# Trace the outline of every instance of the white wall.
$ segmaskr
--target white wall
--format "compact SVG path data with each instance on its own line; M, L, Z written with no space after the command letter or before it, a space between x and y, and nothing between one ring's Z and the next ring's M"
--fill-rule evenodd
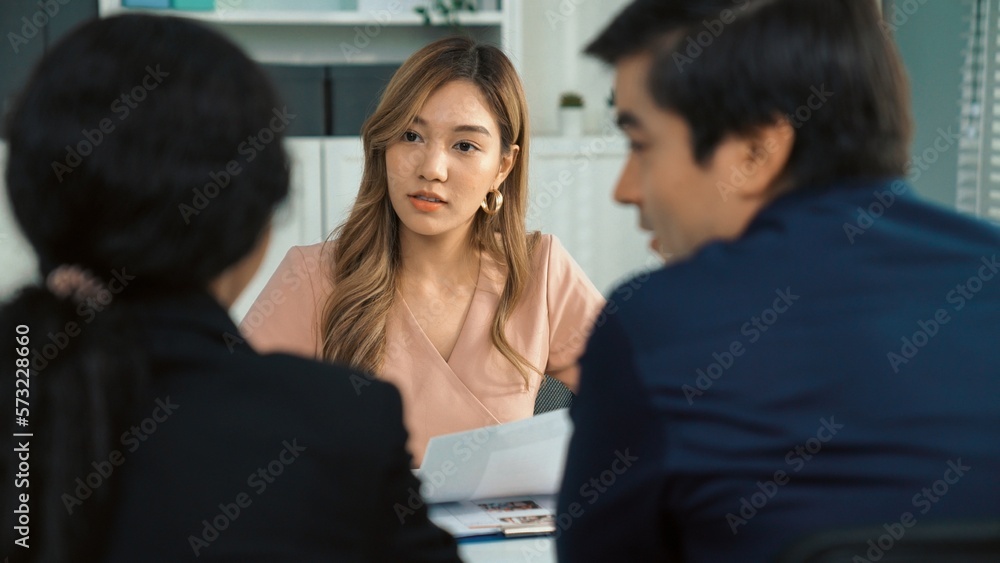
M585 105L585 131L595 133L601 131L608 118L607 100L613 81L613 72L601 62L581 54L584 48L596 35L630 0L523 0L522 14L523 26L522 60L520 64L531 116L533 132L537 134L553 134L558 131L557 108L560 95L564 92L573 91L583 94Z

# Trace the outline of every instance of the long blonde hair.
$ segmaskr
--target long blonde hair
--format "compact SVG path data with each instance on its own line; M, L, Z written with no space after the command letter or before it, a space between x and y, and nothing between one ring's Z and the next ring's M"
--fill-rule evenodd
M348 219L331 234L334 241L332 272L334 290L327 300L320 321L323 357L379 374L386 354L386 319L394 301L401 264L398 219L389 199L386 160L386 147L400 139L429 96L440 87L455 80L465 80L477 85L499 124L502 154L507 155L515 144L521 148L501 189L504 205L493 217L477 210L471 229L472 245L506 267L506 278L491 328L491 342L517 368L527 383L530 371L541 373L508 343L504 328L530 277L529 257L538 240L538 233L526 234L525 226L529 129L526 101L520 79L508 58L496 47L478 44L469 38L455 37L432 42L411 56L392 77L374 114L364 123L361 133L365 157L364 171L359 191Z

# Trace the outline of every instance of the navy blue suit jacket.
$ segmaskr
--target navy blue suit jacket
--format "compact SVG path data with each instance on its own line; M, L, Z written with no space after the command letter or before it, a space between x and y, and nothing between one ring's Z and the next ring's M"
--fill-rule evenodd
M1000 515L1000 232L990 226L917 200L902 181L847 183L819 193L796 193L780 198L760 213L738 241L710 244L688 260L639 277L615 290L582 358L580 392L570 411L575 424L559 506L562 527L558 540L560 561L766 561L803 534L837 527L884 524L897 535L926 521Z

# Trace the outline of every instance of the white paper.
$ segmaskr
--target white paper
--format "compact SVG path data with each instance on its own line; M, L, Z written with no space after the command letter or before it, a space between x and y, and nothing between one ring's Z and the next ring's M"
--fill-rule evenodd
M421 468L415 472L422 482L421 493L426 502L436 503L527 495L552 495L556 493L561 482L572 428L567 409L561 409L507 424L481 428L465 432L434 437L429 441Z

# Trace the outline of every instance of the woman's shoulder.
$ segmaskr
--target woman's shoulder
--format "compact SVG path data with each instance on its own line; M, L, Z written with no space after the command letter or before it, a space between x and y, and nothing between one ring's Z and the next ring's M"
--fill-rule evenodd
M551 263L554 256L558 259L569 255L555 235L534 231L526 234L526 246L530 267L533 272L546 271ZM506 273L506 265L501 257L490 256L491 268L496 270L500 273Z
M276 273L280 273L283 279L295 278L304 281L308 281L313 285L314 289L327 288L331 275L334 259L335 241L325 241L320 243L293 246L287 250L285 255L277 269Z
M318 315L327 297L333 291L332 276L332 246L329 242L303 246L293 246L286 251L283 258L273 271L240 323L240 332L258 349L266 352L281 351L298 353L307 356L315 356L317 343L316 327Z
M549 233L534 232L529 235L528 242L530 255L532 256L532 262L538 267L544 267L548 264L551 264L554 259L558 260L568 256L568 253L557 236Z
M539 234L537 244L533 254L533 266L536 272L544 272L544 277L549 288L564 288L568 285L587 287L586 292L596 299L600 297L600 293L596 289L586 274L557 236L552 234Z
M335 241L329 240L307 245L296 245L291 247L286 253L286 259L291 258L299 262L306 263L321 263L328 265L332 263L334 257Z

